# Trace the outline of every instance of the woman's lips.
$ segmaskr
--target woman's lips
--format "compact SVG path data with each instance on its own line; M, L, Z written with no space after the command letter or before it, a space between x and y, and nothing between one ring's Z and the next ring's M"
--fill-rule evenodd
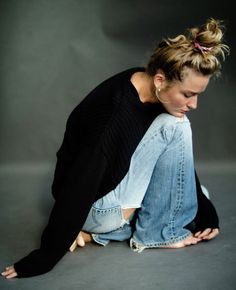
M190 111L188 110L181 110L181 113L185 114Z

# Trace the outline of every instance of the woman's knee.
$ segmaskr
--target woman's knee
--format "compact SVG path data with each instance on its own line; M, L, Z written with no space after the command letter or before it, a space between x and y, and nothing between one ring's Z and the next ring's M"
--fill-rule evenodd
M153 122L163 123L163 125L168 125L185 122L189 122L189 120L186 115L184 115L181 117L177 117L168 113L162 113L160 114L155 118Z
M162 138L168 143L169 143L174 139L178 139L187 140L192 138L191 126L189 120L186 116L180 117L182 118L176 117L167 113L162 113L155 119L152 125L153 128L159 128L160 133L162 134Z

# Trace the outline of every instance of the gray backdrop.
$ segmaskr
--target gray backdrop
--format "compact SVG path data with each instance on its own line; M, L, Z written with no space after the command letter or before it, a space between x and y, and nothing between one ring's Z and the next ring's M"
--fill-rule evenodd
M27 279L8 281L0 277L0 290L88 289L93 290L107 289L182 290L223 290L235 290L235 271L236 263L235 254L236 240L235 191L236 169L235 134L235 35L233 18L229 13L234 10L229 0L222 1L212 0L87 0L0 0L0 178L0 269L10 265L38 247L42 230L47 222L53 201L49 191L56 159L56 153L62 141L66 120L72 109L99 83L113 74L129 67L145 64L156 42L163 37L172 36L181 33L188 27L203 23L209 16L224 19L227 25L226 39L232 49L231 55L224 64L222 77L216 81L212 82L206 92L199 99L199 109L190 114L194 135L194 148L200 180L210 191L211 198L216 207L220 217L222 234L209 244L204 242L197 246L176 251L168 250L148 251L142 254L136 254L130 251L126 243L113 243L104 249L93 244L66 256L49 274Z
M60 146L65 128L65 123L71 110L99 83L113 74L129 67L145 64L157 41L166 36L173 36L184 31L188 27L203 23L209 16L225 20L227 27L226 40L231 47L231 56L227 58L223 66L223 73L221 78L211 82L206 92L199 99L199 110L190 114L194 135L194 148L196 161L234 161L236 157L235 146L235 61L235 34L233 30L235 23L230 13L232 6L231 0L219 1L209 1L201 0L195 1L145 0L93 0L0 0L0 142L1 149L0 162L2 166L29 163L54 163L56 152Z

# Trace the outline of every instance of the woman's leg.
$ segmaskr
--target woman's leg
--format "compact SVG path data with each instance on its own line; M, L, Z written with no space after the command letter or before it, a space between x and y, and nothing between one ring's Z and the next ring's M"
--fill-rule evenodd
M196 211L196 207L195 180L193 180L193 167L191 130L189 122L187 118L177 118L168 114L160 114L154 121L149 128L136 149L132 157L128 173L116 188L103 198L95 203L95 208L91 210L88 218L85 224L85 229L93 233L95 229L87 226L94 224L96 229L95 234L97 239L104 239L107 241L113 237L117 240L120 234L121 240L125 237L132 233L131 229L127 230L128 226L126 225L124 230L125 234L123 236L122 228L117 226L113 227L116 220L113 215L116 211L121 219L122 213L122 209L137 208L142 207L136 227L136 231L133 238L139 242L143 242L139 235L141 235L141 224L147 219L151 220L157 226L156 230L162 233L164 225L160 222L159 215L163 219L167 221L167 213L161 209L168 207L169 213L174 214L171 223L172 232L171 237L165 236L162 240L158 240L158 245L177 242L184 239L192 233L184 229L185 222L194 218ZM158 201L159 216L152 214L152 210L143 210L148 207L147 203L148 197L151 197L150 201L150 206ZM151 237L152 227L142 233L146 236L146 242L153 244L153 237ZM98 227L99 224L103 226L108 220L110 224L110 231L103 231L103 229ZM157 182L159 186L158 191L151 188ZM162 199L163 194L167 196L167 199ZM155 175L154 172L158 173L158 179ZM119 211L115 206L120 205ZM142 202L145 195L145 203ZM185 214L181 217L184 210ZM110 206L114 208L111 211Z
M81 233L83 237L87 238L85 234L90 233L93 240L99 244L104 246L108 244L110 240L114 240L121 241L129 239L131 235L131 229L129 224L132 213L135 209L123 209L120 201L114 193L114 191L112 191L105 196L94 203L89 213L84 225Z
M197 205L196 190L192 146L192 140L191 129L189 121L185 118L181 123L180 119L175 125L165 128L165 133L167 137L174 128L174 132L169 139L168 145L157 161L147 190L139 212L135 227L135 231L130 244L133 249L140 252L145 248L166 247L175 248L197 243L200 239L193 237L190 231L185 228L195 217L197 210Z

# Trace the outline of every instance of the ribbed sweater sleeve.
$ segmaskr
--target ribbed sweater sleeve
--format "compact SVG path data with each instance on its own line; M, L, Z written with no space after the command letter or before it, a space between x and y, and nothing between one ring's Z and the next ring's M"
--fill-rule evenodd
M58 158L55 173L53 185L53 194L55 198L55 202L50 215L48 223L42 235L40 248L35 250L13 265L19 277L27 277L34 276L45 273L52 269L55 265L66 253L81 229L98 192L107 169L107 162L103 152L101 139L102 133L102 129L106 118L100 118L100 122L92 132L86 131L86 133L80 131L85 126L77 126L81 119L82 112L78 114L80 107L71 114L68 120L67 126L62 145L57 154ZM94 122L93 117L91 120L87 119L88 122ZM95 120L98 116L94 115ZM92 135L89 139L88 135Z
M92 203L98 190L101 179L106 168L106 160L98 149L88 150L80 157L79 164L75 161L70 172L66 185L64 185L63 196L58 196L52 209L48 223L42 235L40 248L32 252L27 256L19 261L14 266L19 278L20 277L28 277L42 274L52 269L55 265L66 253L78 234L82 227ZM83 172L79 173L82 165ZM87 194L79 194L81 193L85 192Z
M204 230L208 228L219 228L219 219L215 208L212 202L206 197L202 191L199 179L197 174L195 170L196 188L197 192L198 208L197 214L194 220L195 228L194 227L194 232L196 232Z

